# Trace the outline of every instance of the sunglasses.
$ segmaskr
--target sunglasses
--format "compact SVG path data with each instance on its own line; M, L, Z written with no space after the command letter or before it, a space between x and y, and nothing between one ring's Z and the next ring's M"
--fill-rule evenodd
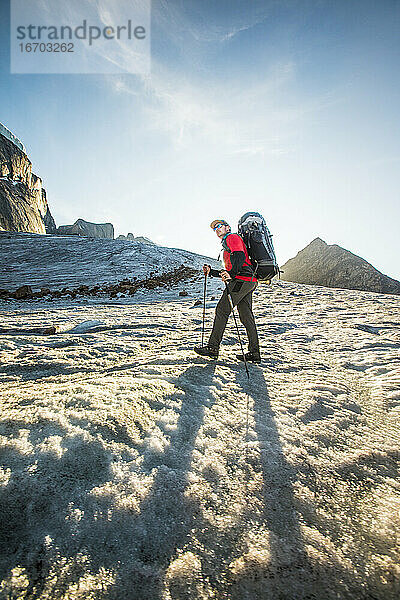
M227 225L224 223L218 223L220 224L216 224L213 229L215 231L221 227Z

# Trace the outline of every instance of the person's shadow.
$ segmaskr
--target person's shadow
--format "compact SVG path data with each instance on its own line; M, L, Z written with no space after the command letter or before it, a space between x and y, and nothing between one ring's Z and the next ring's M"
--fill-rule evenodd
M268 441L268 450L261 451L260 461L263 483L263 507L258 515L254 514L254 505L251 501L235 527L223 538L216 530L214 542L206 533L208 552L214 559L202 555L202 572L217 590L230 599L255 598L289 598L298 599L307 597L308 579L313 572L306 555L295 506L293 486L297 474L285 458L270 402L264 377L261 369L253 367L249 389L243 377L242 367L238 365L233 368L237 376L237 383L250 391L250 404L254 413L255 431L260 442ZM158 469L150 491L141 504L138 515L130 524L128 533L131 540L131 554L135 557L128 568L120 568L114 586L109 591L107 597L114 598L115 591L124 592L127 598L161 600L165 591L165 574L177 551L191 541L192 529L201 537L200 531L207 526L201 514L201 507L190 501L185 495L195 441L203 421L205 406L211 406L214 400L209 390L214 374L216 362L204 366L189 367L180 377L173 381L174 385L184 393L176 430L166 451L160 456L149 457L146 467L150 470L153 466ZM253 566L234 577L230 576L228 565L244 554L243 533L246 529L246 524L258 521L268 532L269 563L257 568ZM181 591L175 594L170 590L173 598L193 597Z

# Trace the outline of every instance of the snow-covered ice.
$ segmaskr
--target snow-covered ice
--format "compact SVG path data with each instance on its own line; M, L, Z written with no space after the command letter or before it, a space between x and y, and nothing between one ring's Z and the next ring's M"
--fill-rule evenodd
M45 235L30 233L0 232L0 287L12 290L23 285L30 285L34 291L47 286L53 290L65 287L92 286L110 282L115 283L121 279L135 277L140 280L149 276L151 272L158 274L165 271L170 271L183 264L199 267L206 262L216 262L209 258L184 250L146 244L128 240L114 239L97 239L74 236Z
M194 307L194 301L202 296L202 277L166 290L145 290L130 298L0 302L2 327L24 328L55 325L59 333L48 335L0 335L1 418L0 425L1 457L1 598L141 600L146 599L291 599L397 599L399 595L400 485L399 481L400 347L400 297L279 282L271 286L259 285L253 300L262 346L263 364L250 366L251 379L248 383L243 365L233 357L240 350L232 320L227 329L219 361L206 362L191 351L201 338L202 305ZM222 283L210 280L207 304L207 329L209 333L215 303L210 297L222 292ZM184 287L190 295L180 298L178 292Z

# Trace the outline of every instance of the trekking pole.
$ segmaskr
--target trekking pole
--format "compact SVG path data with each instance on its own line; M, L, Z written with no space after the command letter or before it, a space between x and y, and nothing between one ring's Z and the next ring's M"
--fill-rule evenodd
M233 299L229 290L229 288L227 282L225 282L226 289L228 297L230 303L235 324L238 337L240 344L242 354L247 376L249 380L251 378L250 377L246 358L242 342L240 335L239 328L237 323L236 316L234 309L234 306Z
M203 300L203 312L202 331L201 346L205 345L204 344L204 340L205 320L205 315L206 293L207 277L207 273L205 273L204 281Z

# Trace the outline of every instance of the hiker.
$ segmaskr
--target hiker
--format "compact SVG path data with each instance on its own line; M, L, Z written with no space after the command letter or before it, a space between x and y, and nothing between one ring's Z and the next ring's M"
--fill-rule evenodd
M252 310L252 295L258 284L257 279L254 275L247 249L240 235L231 232L230 226L225 220L217 219L212 222L210 226L217 234L222 243L224 249L223 258L225 266L225 270L218 271L205 264L203 270L205 276L210 275L216 277L221 277L222 281L227 284L221 298L216 307L213 328L207 345L193 348L198 355L217 359L219 352L219 348L232 307L228 297L228 290L234 306L238 309L240 319L246 330L249 341L248 352L245 356L246 360L257 363L261 362L258 334ZM243 355L239 354L237 358L243 360Z

